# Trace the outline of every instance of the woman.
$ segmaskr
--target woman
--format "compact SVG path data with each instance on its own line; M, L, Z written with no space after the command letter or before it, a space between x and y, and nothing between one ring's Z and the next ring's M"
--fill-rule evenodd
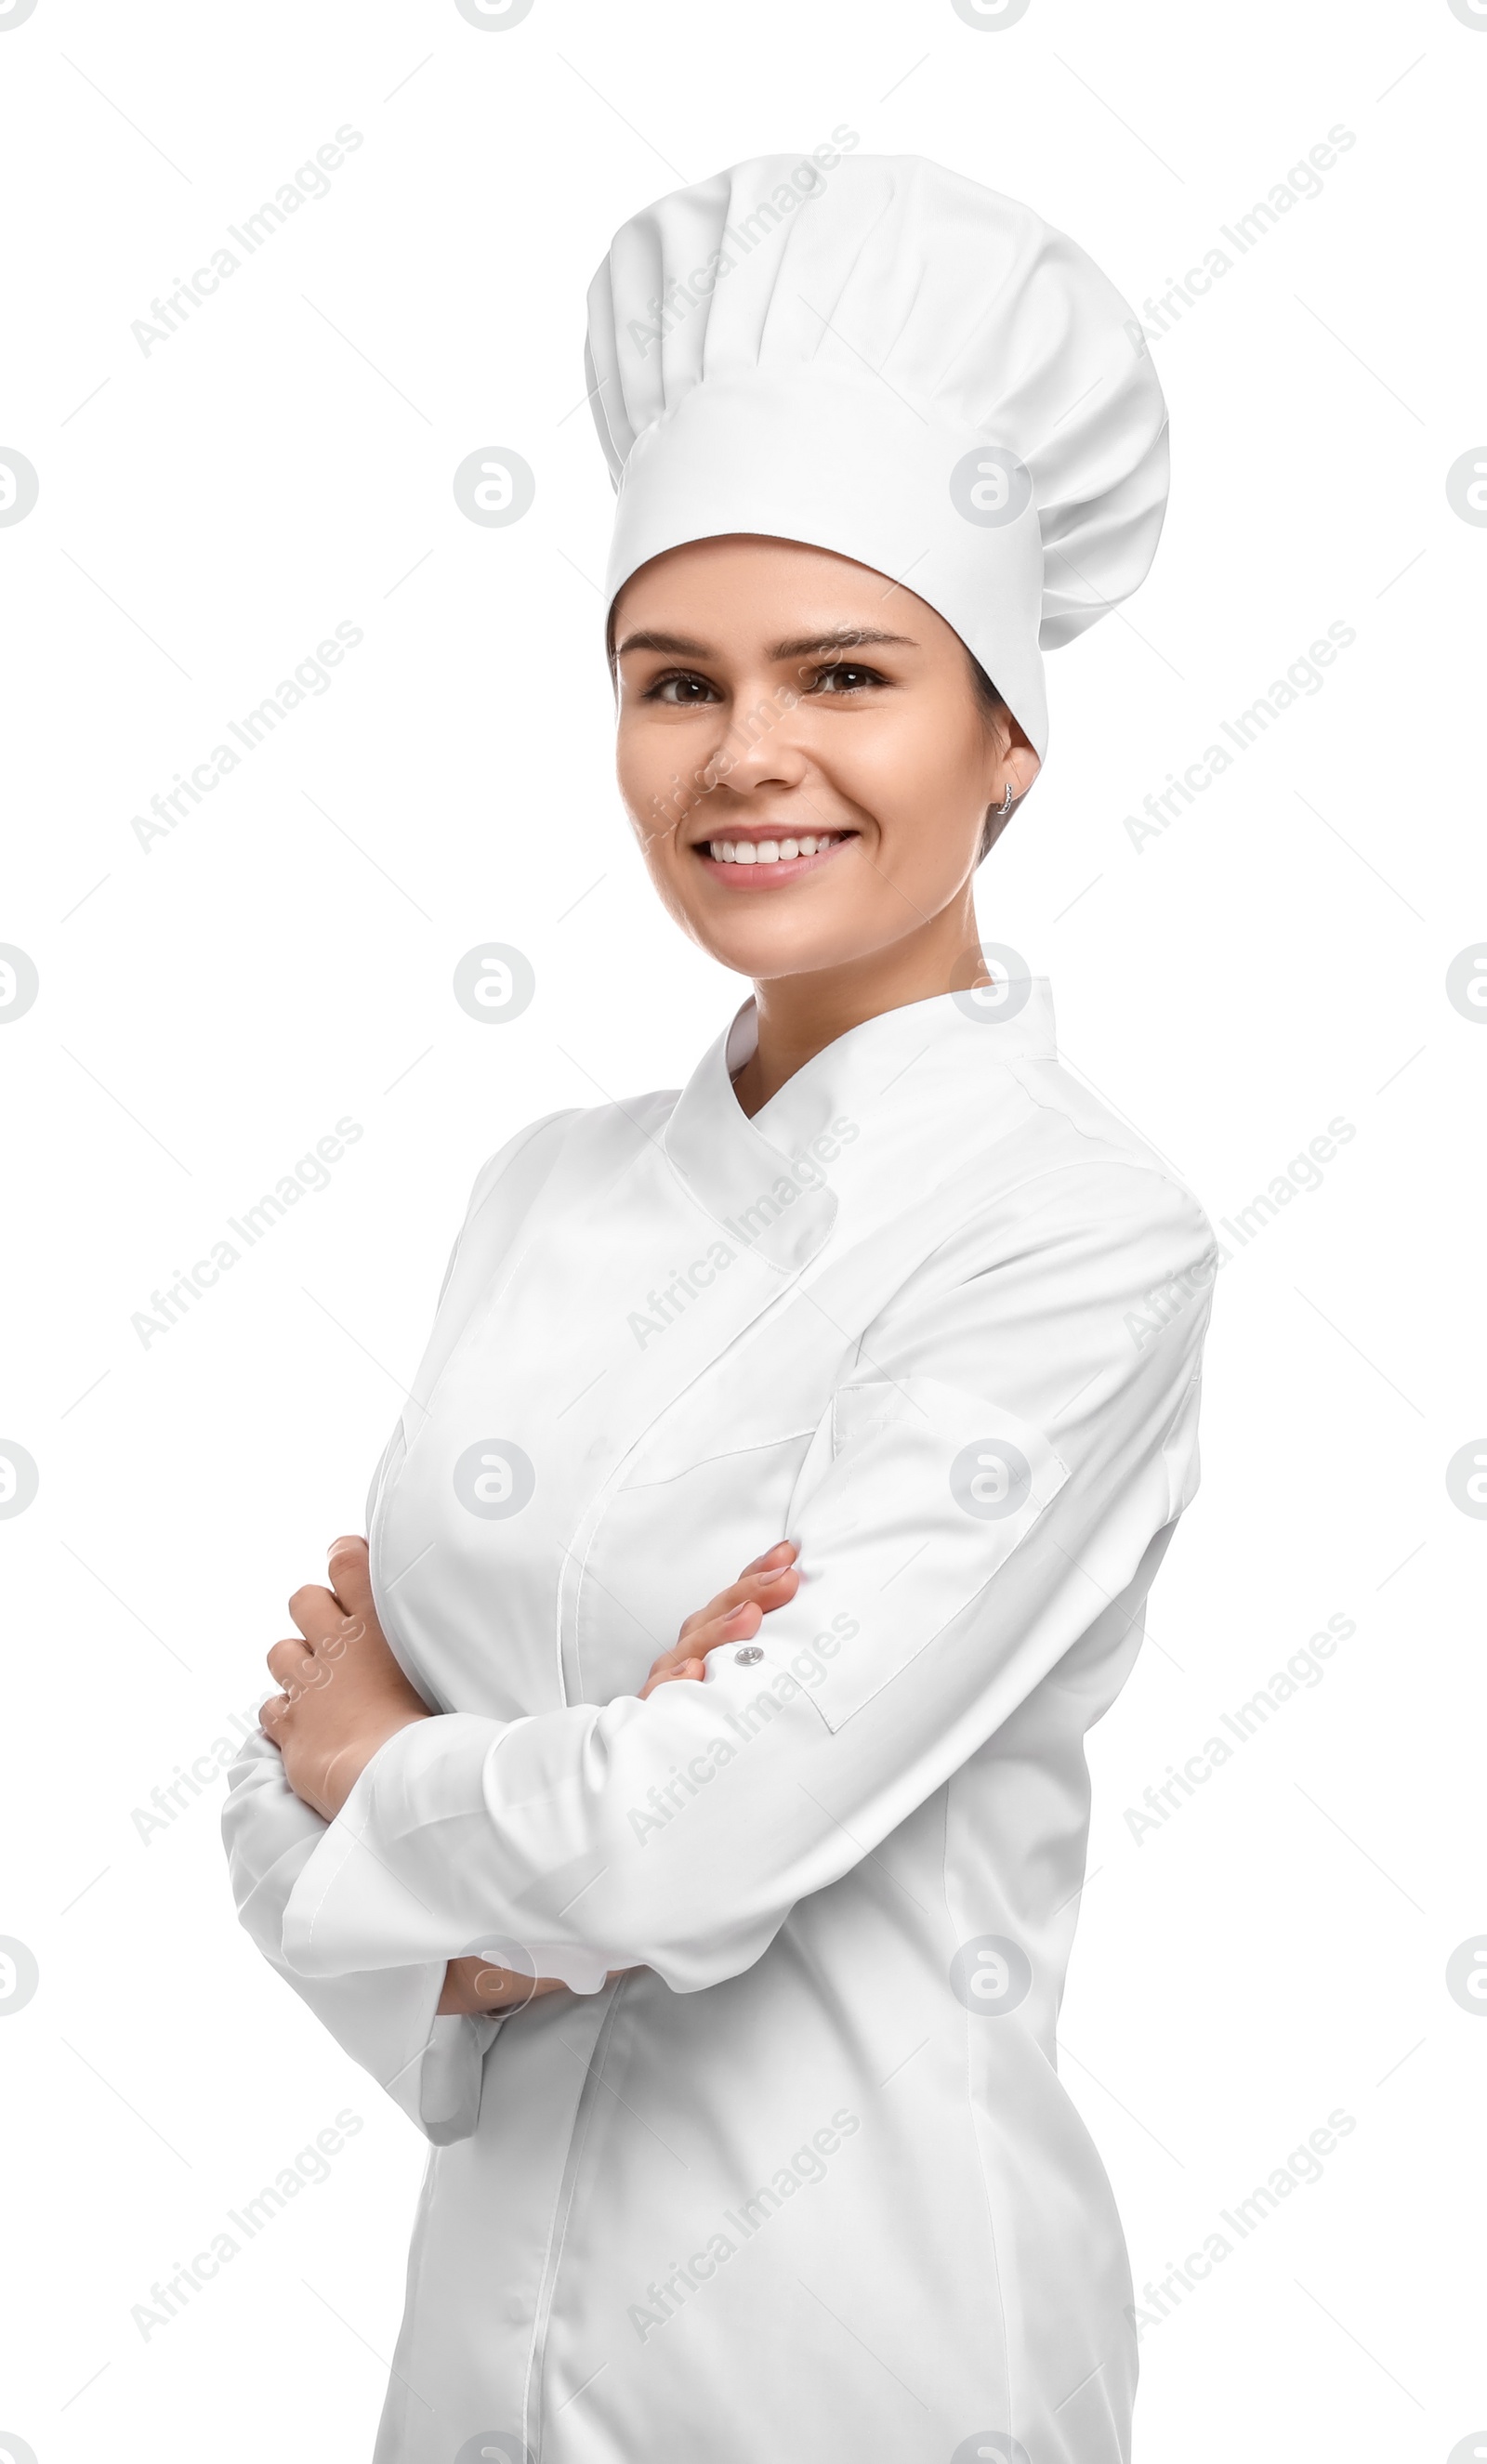
M860 2458L1108 2464L1127 2457L1135 2363L1128 2270L1107 2179L1055 2070L1054 2024L1081 1883L1089 1800L1083 1740L1133 1664L1147 1588L1196 1482L1197 1373L1215 1248L1195 1200L1057 1064L1048 986L976 936L972 872L1036 776L1048 734L1040 658L1143 578L1165 502L1165 412L1121 301L1085 256L1022 208L919 160L825 159L764 158L662 201L620 231L589 294L589 384L620 499L609 583L621 789L657 891L680 926L754 991L680 1089L538 1120L479 1173L413 1392L373 1482L366 1546L343 1540L269 1661L282 1688L235 1771L224 1822L241 1915L271 1961L432 2140L380 2464L537 2457L544 2464L856 2464Z

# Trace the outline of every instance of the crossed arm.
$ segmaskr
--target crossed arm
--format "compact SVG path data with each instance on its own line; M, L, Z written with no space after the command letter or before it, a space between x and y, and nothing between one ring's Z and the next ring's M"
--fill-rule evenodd
M382 1633L372 1597L366 1539L343 1536L327 1552L330 1586L305 1585L288 1602L299 1635L276 1643L266 1657L270 1672L282 1689L260 1706L260 1726L282 1758L285 1778L297 1796L326 1822L335 1819L366 1764L388 1739L403 1727L436 1716L408 1681ZM701 1680L709 1652L752 1638L767 1612L793 1599L799 1584L796 1543L782 1541L751 1562L737 1580L683 1622L677 1644L657 1657L639 1693L643 1701L664 1683ZM562 1979L530 1976L468 1956L449 1961L437 2013L472 2015L507 2010L562 1988Z

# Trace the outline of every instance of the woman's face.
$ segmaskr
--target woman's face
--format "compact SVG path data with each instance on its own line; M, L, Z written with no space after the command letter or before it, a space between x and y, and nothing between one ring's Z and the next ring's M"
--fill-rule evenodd
M690 543L655 558L624 585L613 617L618 680L617 766L620 788L658 893L684 931L724 965L758 981L848 966L953 919L960 933L988 808L1030 786L1039 762L1009 714L988 715L976 695L964 642L929 605L873 569L824 550L785 540L737 536Z

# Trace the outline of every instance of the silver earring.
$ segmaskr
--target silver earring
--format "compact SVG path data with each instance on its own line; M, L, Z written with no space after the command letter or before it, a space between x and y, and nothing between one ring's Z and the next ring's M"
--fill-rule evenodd
M1005 789L1003 802L997 809L997 817L1004 819L1009 815L1015 801L1014 792L1010 781Z

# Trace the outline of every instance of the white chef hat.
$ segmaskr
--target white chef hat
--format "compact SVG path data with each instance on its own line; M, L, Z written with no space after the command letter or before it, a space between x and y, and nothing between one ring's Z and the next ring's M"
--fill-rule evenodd
M1165 404L1139 321L1090 256L1027 208L935 163L912 156L851 156L822 145L810 156L760 156L660 199L621 226L588 290L586 381L618 498L605 600L654 556L693 539L733 533L770 535L824 547L878 570L935 607L979 659L1041 757L1047 746L1047 708L1041 651L1071 640L1142 582L1160 536L1168 480Z

